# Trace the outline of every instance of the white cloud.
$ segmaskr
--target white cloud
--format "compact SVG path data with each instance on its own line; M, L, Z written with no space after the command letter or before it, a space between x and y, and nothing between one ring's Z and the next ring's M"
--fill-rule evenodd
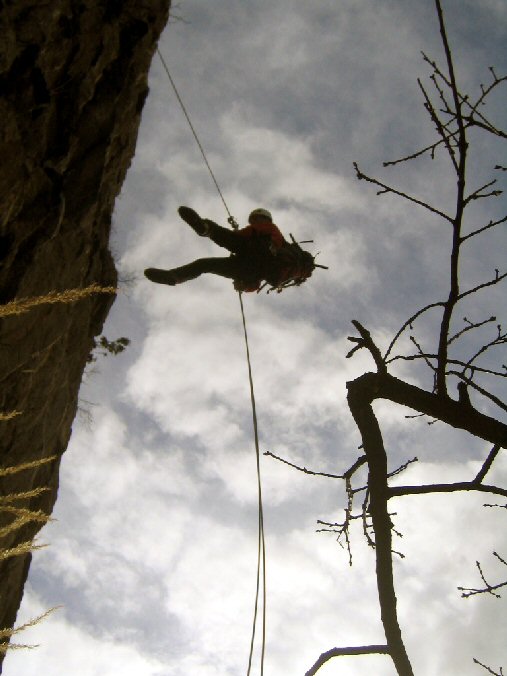
M239 107L224 115L221 123L225 139L229 146L231 158L237 168L236 179L246 191L256 192L269 204L290 200L295 208L304 210L317 209L333 212L346 208L362 211L362 202L355 183L334 173L322 171L318 166L309 145L309 139L302 140L295 138L276 130L254 126L246 121ZM263 167L267 168L263 171L258 170Z
M34 650L18 650L8 653L5 662L5 673L33 676L41 673L41 665L47 665L42 670L55 676L62 676L73 673L83 676L94 676L99 673L103 676L117 676L119 670L126 676L132 676L140 674L144 676L162 676L167 674L164 665L149 655L142 655L136 646L129 645L128 636L122 641L80 629L66 619L65 610L60 609L34 628L29 628L19 635L19 641L34 642L41 645ZM29 588L25 594L24 610L28 621L46 610Z

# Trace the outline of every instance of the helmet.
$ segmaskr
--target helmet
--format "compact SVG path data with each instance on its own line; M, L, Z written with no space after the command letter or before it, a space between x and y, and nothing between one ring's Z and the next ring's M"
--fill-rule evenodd
M248 218L249 223L251 223L253 217L257 216L261 216L268 219L268 220L272 222L272 217L271 213L267 210L263 208L255 208L250 214Z

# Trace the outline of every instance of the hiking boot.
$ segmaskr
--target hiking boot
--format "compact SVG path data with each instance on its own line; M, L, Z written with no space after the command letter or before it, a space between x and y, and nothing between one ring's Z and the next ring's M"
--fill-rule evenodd
M208 236L209 230L209 226L207 222L199 216L197 212L190 208L185 206L181 206L178 210L180 216L187 224L191 226L196 233L200 236Z
M176 285L179 281L173 271L153 268L149 268L144 271L145 276L151 281L156 283L169 285L172 286Z

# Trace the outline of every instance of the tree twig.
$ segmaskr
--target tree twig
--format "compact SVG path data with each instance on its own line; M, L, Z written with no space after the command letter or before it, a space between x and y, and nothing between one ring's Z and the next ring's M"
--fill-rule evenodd
M285 459L280 457L269 451L264 451L263 455L271 457L291 467L306 474L317 476L322 476L335 479L344 479L346 475L338 475L322 472L318 472L310 470L305 467L299 466Z
M383 189L376 194L380 194L390 192L419 205L436 214L448 221L452 223L452 218L448 215L423 201L395 189L373 178L366 175L360 171L356 161L353 165L356 171L356 175L359 180L365 180Z

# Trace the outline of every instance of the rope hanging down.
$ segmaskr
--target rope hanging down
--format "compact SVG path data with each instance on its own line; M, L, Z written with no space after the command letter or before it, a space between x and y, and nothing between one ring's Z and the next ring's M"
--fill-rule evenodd
M241 291L238 291L244 335L248 370L253 423L256 458L258 497L258 543L256 589L254 611L247 675L250 676L257 623L261 578L262 580L262 633L260 675L263 676L266 638L266 551L265 546L262 489L260 467L260 454L255 396L248 338L246 321ZM167 65L158 47L157 52L176 97L185 116L204 161L228 215L228 222L235 230L239 227L237 222L230 211L196 132Z
M250 389L256 457L258 490L258 546L257 569L256 589L254 613L247 676L250 676L255 637L257 618L261 574L262 572L263 591L262 608L263 606L262 627L261 658L260 667L262 676L264 672L264 665L266 630L266 557L264 531L262 489L260 467L260 457L257 416L249 347L248 337L242 296L241 292L238 292L241 310L244 333Z

